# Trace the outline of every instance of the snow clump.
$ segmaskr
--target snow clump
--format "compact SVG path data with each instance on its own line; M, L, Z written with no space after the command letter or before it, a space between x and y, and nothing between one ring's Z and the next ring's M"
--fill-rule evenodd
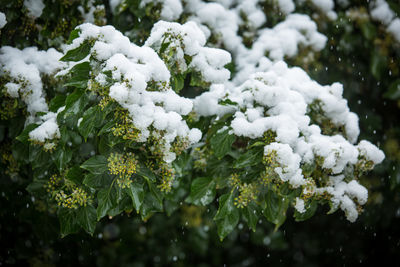
M140 132L138 142L146 142L155 129L164 133L161 137L164 143L162 149L164 153L164 160L169 163L175 159L175 153L170 151L172 142L178 137L187 140L191 144L198 142L202 136L199 129L190 129L181 117L192 111L193 104L191 100L177 95L172 89L169 83L170 79L170 73L164 63L153 49L146 46L140 47L130 42L128 38L111 26L100 27L90 24L83 24L78 27L81 32L79 37L75 39L66 49L70 50L78 47L87 40L94 40L90 53L102 71L97 76L95 80L104 82L104 72L110 71L114 82L109 89L109 96L129 112L133 124ZM147 90L150 83L155 85L158 90Z

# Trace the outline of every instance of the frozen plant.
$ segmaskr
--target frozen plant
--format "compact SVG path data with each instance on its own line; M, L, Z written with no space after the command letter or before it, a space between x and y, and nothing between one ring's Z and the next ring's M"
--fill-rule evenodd
M313 16L295 13L296 5L302 7L305 1L238 1L234 0L206 1L195 0L187 1L174 0L140 1L130 6L128 1L110 0L109 8L116 21L131 11L132 16L125 20L130 26L123 32L110 25L104 26L106 6L92 0L75 9L85 23L76 27L65 44L42 51L35 47L18 48L5 46L0 49L2 107L6 107L1 114L4 121L23 116L23 128L12 141L16 156L29 150L29 159L19 161L33 170L31 191L58 212L63 236L83 227L89 234L95 231L96 222L107 216L112 217L122 213L130 214L134 210L146 221L156 212L166 211L170 215L183 202L200 206L213 205L218 196L218 209L214 217L221 240L234 229L241 219L254 231L261 215L278 227L285 221L288 208L293 208L295 220L301 221L312 217L319 205L329 206L329 214L341 208L349 222L355 222L368 198L368 191L360 182L361 177L385 159L383 152L366 140L359 140L358 116L350 111L340 83L322 85L310 78L304 69L286 63L304 53L312 58L325 48L328 38L317 30L316 16L333 22L337 17L333 0L310 0ZM371 16L385 24L397 39L396 20L383 0L371 3ZM45 9L44 1L23 1L31 20L39 18ZM268 7L279 9L279 18L272 24ZM7 24L4 14L0 12L0 28Z

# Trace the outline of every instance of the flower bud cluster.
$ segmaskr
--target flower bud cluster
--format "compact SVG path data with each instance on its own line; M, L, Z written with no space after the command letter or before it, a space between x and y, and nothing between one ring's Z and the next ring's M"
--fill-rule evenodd
M238 192L238 196L234 198L234 205L239 208L243 208L247 206L250 202L254 201L257 199L257 195L259 190L257 182L251 183L240 182L239 174L235 173L231 175L229 182L232 187L232 190L237 190Z
M124 154L118 153L112 153L108 158L108 169L110 174L117 176L117 183L119 187L124 188L128 188L133 181L132 177L137 171L138 161L133 153L129 152Z
M62 176L55 174L50 177L48 182L45 186L46 190L49 194L51 198L55 200L57 204L57 206L70 209L78 209L79 207L83 207L87 205L91 202L91 198L87 192L73 183L69 181L65 181Z

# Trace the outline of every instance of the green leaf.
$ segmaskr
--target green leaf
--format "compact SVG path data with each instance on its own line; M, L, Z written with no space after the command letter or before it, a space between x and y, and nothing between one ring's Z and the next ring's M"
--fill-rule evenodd
M17 140L23 143L28 143L29 139L29 133L38 127L40 125L34 124L31 124L27 125L20 135L16 137Z
M112 185L108 188L99 190L99 191L97 195L98 204L96 214L97 212L97 219L98 221L105 216L108 212L110 210L115 206L117 205L116 201L117 195L116 191L113 185Z
M163 196L160 191L150 180L146 179L147 183L150 193L146 193L144 197L144 199L141 206L140 213L143 221L144 220L145 221L151 217L154 213L163 211Z
M316 169L316 165L313 161L313 163L309 163L305 164L300 168L302 168L302 172L305 177L309 177L314 171Z
M108 211L107 215L111 216L112 217L116 216L120 214L125 210L132 210L131 200L127 195L123 195L122 199L118 202L118 205L116 205L111 209Z
M329 202L330 209L327 213L328 215L331 214L335 213L339 208L339 205L333 205L332 202Z
M183 75L177 74L178 75L174 75L170 78L172 79L171 86L172 84L172 88L175 92L179 92L184 86L185 77Z
M192 159L188 153L184 152L182 153L177 158L177 159L173 161L173 167L175 170L175 177L181 177L190 173L191 173L191 166L190 164Z
M151 194L161 207L162 207L163 197L162 193L161 192L151 181L147 180L147 185L148 183L149 190Z
M177 202L166 199L163 204L164 210L168 217L170 217L179 207L179 201L177 204Z
M69 143L71 138L70 136L70 133L73 131L69 131L67 126L64 125L60 127L60 134L59 145L64 146L68 145L68 141Z
M62 61L79 61L85 58L90 52L91 46L89 42L89 41L86 40L78 47L74 49L67 51L67 53L59 60Z
M400 79L397 79L389 85L388 89L384 94L383 96L386 98L393 100L396 100L400 98Z
M72 233L76 233L79 229L79 225L77 224L76 215L75 211L73 210L62 208L63 209L59 209L57 214L59 219L60 225L60 231L61 237L64 237Z
M137 212L139 213L139 212L145 196L143 188L143 184L135 183L136 182L132 183L131 183L130 187L125 189L128 194L131 198L132 199L132 203Z
M360 27L363 35L366 39L371 40L376 36L376 29L375 25L368 21L362 21L364 22L360 23Z
M267 219L269 221L274 224L275 224L275 230L276 230L283 224L286 219L286 213L289 203L289 199L287 198L283 198L279 196L274 192L271 190L269 190L266 195L266 207L264 211L264 215Z
M195 72L191 72L190 78L190 86L199 87L209 87L210 85L209 83L205 81L202 75L199 71L193 71ZM187 62L189 61L187 60L186 60Z
M78 223L85 231L91 235L93 235L94 232L96 227L96 209L91 205L89 205L84 207L80 207L78 211L77 218Z
M69 169L66 175L66 179L75 183L76 184L81 184L82 182L82 169L77 165L76 165Z
M306 220L310 218L314 215L316 211L318 206L317 201L314 200L305 207L306 211L303 213L301 213L296 210L295 209L294 216L296 221L302 221Z
M56 151L51 154L53 161L60 172L66 167L67 163L71 161L72 157L72 151L68 149L66 149L58 148Z
M83 116L81 121L78 126L79 133L85 138L85 141L91 133L93 133L94 127L96 123L96 118L98 115L98 111L99 111L97 106L93 107L92 107L85 111L84 116Z
M211 148L212 148L214 152L216 157L220 159L221 158L229 151L236 138L233 134L229 134L229 129L225 129L225 130L218 132L213 136L212 136L210 140Z
M112 183L112 179L113 179L110 175L106 173L100 174L94 175L96 174L89 173L84 177L83 184L87 186L92 188L97 189L103 188L110 185Z
M93 174L103 174L108 168L108 164L107 159L105 156L101 155L97 155L92 157L86 161L80 167L86 170L87 170Z
M112 134L108 134L100 137L100 139L98 147L100 153L103 154L108 154L112 148L120 143L124 142L123 141L122 139Z
M221 178L226 179L224 178L229 178L232 173L232 162L230 158L226 157L225 157L220 160L219 160L214 157L207 162L207 168L209 172L208 176L215 177L217 179ZM219 182L216 183L220 184Z
M26 188L26 189L29 193L34 194L42 195L46 193L45 186L47 183L47 181L45 180L33 180Z
M65 106L66 104L66 109L68 109L72 107L81 97L84 93L84 92L85 91L76 89L75 91L70 94L66 97Z
M165 38L160 47L159 54L163 54L167 48L170 44L170 42L165 42Z
M73 144L78 146L82 144L82 140L83 141L81 136L77 133L73 131L69 131L68 134L70 137Z
M223 100L219 100L218 104L220 105L227 106L237 106L238 104L238 103L233 101L229 99L225 99Z
M222 189L228 187L229 185L229 180L230 176L218 176L215 178L216 186L218 189ZM228 173L227 175L229 175Z
M216 184L214 180L210 177L200 177L202 178L197 178L192 182L191 186L191 190L190 194L186 200L189 203L193 203L191 204L205 206L209 204L214 200L216 193Z
M29 153L28 158L29 156L29 163L30 161L33 165L37 163L37 161L40 161L40 160L43 156L44 152L41 146L33 144L30 144L29 147ZM38 162L40 163L42 162Z
M248 147L249 149L255 147L259 146L263 146L263 148L266 144L266 143L261 141L257 141L255 142Z
M60 107L64 106L66 98L66 96L64 95L58 95L53 98L52 99L49 104L49 110L53 112L56 112Z
M81 30L79 29L75 29L72 31L71 32L69 36L69 39L67 40L67 44L71 44L73 40L79 37Z
M387 57L378 50L374 50L372 54L370 69L373 76L378 80L382 79L381 78L381 75L386 68L387 64Z
M70 116L77 116L83 112L84 107L88 104L88 100L86 95L83 90L76 89L74 92L67 96L65 104L66 104L65 111L61 112L59 116L62 115L64 119L65 119ZM72 126L75 127L75 125Z
M228 234L234 230L239 221L239 211L234 205L234 199L233 194L223 194L219 199L219 208L214 218L217 226L218 234L221 240L222 241Z
M115 126L115 122L113 121L108 121L100 130L97 135L98 136L102 135L102 134L110 132L113 127Z
M254 147L253 149L249 150L240 156L235 162L233 167L236 168L242 168L256 165L262 162L263 154L263 147L257 146L259 147Z
M251 202L247 206L242 209L242 213L248 225L253 231L254 233L256 230L256 226L258 222L258 217L257 208L256 204Z
M143 165L140 165L139 169L137 170L137 174L144 178L145 180L153 182L156 182L156 178L153 172L149 169Z
M236 72L236 65L234 61L232 59L232 61L225 65L224 68L228 69L230 71L231 75L230 77L234 77L233 76Z
M87 83L89 79L90 67L90 66L89 62L84 62L74 66L69 72L71 76L69 80L63 85L66 86L74 86L78 88L82 88L83 89L87 87Z
M154 213L158 212L162 212L163 208L155 198L152 194L145 194L144 200L141 207L140 211L141 217L143 221L147 221Z
M29 154L29 146L26 145L21 142L14 142L12 145L12 156L18 161L22 163L27 164L29 163L29 158L25 155Z
M208 141L212 138L214 137L218 130L219 130L225 125L229 124L229 122L232 118L233 117L231 113L228 113L221 117L220 117L212 123L210 127L205 119L204 123L207 123L206 125L199 125L198 129L199 128L209 128L209 130L207 132L207 139Z

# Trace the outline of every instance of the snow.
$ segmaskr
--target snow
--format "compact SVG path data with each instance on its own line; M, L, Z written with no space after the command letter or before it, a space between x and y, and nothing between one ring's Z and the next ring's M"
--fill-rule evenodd
M19 96L18 90L19 91L21 87L19 84L11 82L10 82L5 85L7 93L12 97L14 98L18 98Z
M391 22L394 17L394 13L390 8L386 1L382 0L376 0L378 1L373 1L371 4L372 8L370 12L372 18L381 22L386 25L387 25Z
M205 31L206 37L210 37L209 36L212 31L216 36L220 36L225 46L231 52L238 50L243 46L242 42L242 38L237 35L237 32L239 28L238 26L241 19L237 11L224 8L224 6L218 3L206 3L199 0L194 0L187 3L185 7L186 11L194 15L188 18L201 25L206 25L200 28Z
M400 20L399 18L395 18L390 24L387 29L388 32L392 34L396 41L400 43Z
M160 138L164 161L170 163L177 157L172 151L172 143L179 137L194 145L202 139L202 132L197 128L190 129L183 117L194 111L195 117L215 115L215 120L229 112L234 118L224 127L237 136L253 139L260 138L269 130L277 134L273 141L264 147L265 156L275 152L277 165L273 170L281 180L296 188L302 187L304 192L307 182L301 168L306 164L318 164L329 177L327 184L306 189L316 195L329 194L332 206L343 210L350 221L354 221L358 215L358 206L367 203L368 191L355 180L349 181L345 175L355 165L366 160L376 164L381 163L385 156L381 150L366 140L358 142L359 130L357 115L349 110L347 101L343 97L343 84L321 85L311 79L305 71L297 67L289 67L283 60L296 57L305 48L309 54L323 50L327 42L327 37L318 32L317 24L307 15L294 13L296 4L304 4L306 1L278 0L273 3L283 14L283 20L271 28L262 28L268 19L262 11L259 0L238 1L234 0L200 1L160 0L152 1L146 0L141 2L140 6L159 4L161 21L154 24L149 37L143 46L137 46L112 26L99 27L88 23L79 26L80 36L65 48L65 52L78 47L88 40L94 43L88 56L80 62L90 61L92 67L97 66L101 71L92 73L93 79L102 85L106 85L106 71L110 71L114 82L109 89L109 96L128 111L133 124L140 132L138 142L146 142L151 136ZM1 74L10 79L5 85L6 93L13 98L19 98L26 104L29 115L27 122L39 124L29 135L31 139L51 146L50 140L61 137L56 118L61 109L55 113L48 110L41 78L43 74L52 75L59 69L58 77L66 74L76 63L63 63L58 61L62 54L53 49L39 51L33 47L22 50L5 46L0 49L0 60ZM172 75L188 73L200 74L202 81L209 84L209 90L192 99L179 96L170 85ZM396 40L400 42L400 21L384 0L377 0L370 3L370 13L372 18L381 22ZM336 19L334 0L311 0L313 7L330 19ZM44 8L42 0L25 0L24 4L32 18L40 17ZM324 127L314 116L314 110L337 131L331 135L326 134ZM126 1L108 0L113 13L117 13L126 8ZM93 5L87 14L81 6L80 11L87 22L94 22ZM304 199L296 198L295 209L302 214L306 211ZM224 66L231 62L235 62L235 76L230 80L231 74ZM245 46L242 39L247 36L253 37L251 45ZM0 28L4 27L6 20L5 15L0 12ZM226 99L238 104L224 105L218 103ZM183 19L184 24L168 22ZM46 112L43 116L36 117L37 112Z
M0 12L0 29L4 27L5 26L7 22L6 17L4 13Z
M323 35L318 33L316 24L307 15L297 14L289 14L286 19L271 29L255 30L263 24L266 18L257 14L260 8L257 1L244 1L236 7L228 9L221 4L217 3L207 3L197 0L192 0L185 7L185 11L193 14L189 19L199 24L201 29L208 38L211 33L220 40L230 53L237 65L238 72L235 76L234 83L237 85L245 81L253 73L259 71L263 71L265 66L269 64L270 60L277 61L282 60L285 56L290 57L294 57L298 52L298 47L309 47L315 51L319 51L324 48L327 38ZM256 38L251 48L244 47L242 37L238 35L239 26L244 24L240 16L242 11L249 17L258 17L257 21L250 21L250 25L256 36ZM291 1L279 1L283 5L290 5ZM263 55L268 54L268 59Z
M334 5L335 5L333 0L311 0L311 2L331 20L335 20L337 19L337 15L334 11Z
M345 124L351 133L346 133L351 142L356 140L359 132L356 115L348 110L346 101L342 99L341 86L334 84L330 86L322 86L311 80L304 72L297 68L288 68L284 62L277 62L272 66L270 71L253 74L251 78L238 87L230 88L219 87L212 87L210 91L203 94L194 100L196 112L203 117L213 114L220 116L233 109L219 106L217 100L228 94L230 100L238 103L240 107L245 108L250 112L236 111L232 123L233 130L236 135L254 138L261 137L265 131L270 130L277 131L277 140L290 144L295 144L300 132L307 133L307 127L309 127L310 119L307 115L307 106L318 100L323 103L322 107L326 117L339 126ZM266 109L253 109L255 104L261 105ZM265 111L269 116L263 116ZM336 119L339 114L342 119Z
M239 26L245 23L241 18L240 11L249 18L258 7L258 1L246 1L238 4L234 1L221 1L210 3L194 0L187 3L184 10L193 15L188 19L197 23L207 39L211 34L232 54L236 72L233 80L219 84L212 84L209 90L193 100L195 113L199 116L213 116L220 117L228 112L234 115L229 126L233 134L250 138L261 138L266 131L271 130L276 133L274 148L277 152L280 166L274 170L283 181L287 181L295 187L304 185L305 181L300 166L322 159L322 167L327 172L341 178L349 166L355 166L362 156L378 165L384 158L383 152L373 145L362 140L357 144L359 129L357 115L349 110L347 101L343 97L343 86L339 83L323 86L314 81L300 68L290 68L281 60L297 56L300 50L306 47L312 51L321 51L326 45L327 37L318 32L316 23L307 15L292 13L294 9L294 2L290 0L281 0L276 3L287 18L272 28L257 29L258 25L262 25L266 18L260 16L249 25L255 36L252 46L248 48L243 45L242 38L238 33ZM355 202L361 205L365 204L367 197L366 189L354 181L347 184L341 180L341 184L335 183L327 187L314 188L313 193L320 194L326 192L332 196L332 204L344 210L349 221L354 221L359 216ZM323 117L338 129L345 129L332 136L323 134L322 126L313 123L309 107L319 104ZM338 16L334 11L334 0L312 0L312 4L329 19L335 20ZM398 35L396 18L387 29L396 39ZM237 103L237 105L222 106L217 103L222 100L229 100ZM267 152L272 149L271 144L265 147ZM375 12L375 18L379 17L379 12ZM302 211L301 202L297 208ZM390 11L387 16L392 20Z
M40 17L45 6L42 0L25 0L24 3L25 8L29 9L28 10L28 14L34 18L36 18Z
M311 135L309 139L310 144L315 156L323 157L324 161L322 167L328 170L332 170L332 173L337 174L343 172L348 163L353 165L357 162L358 156L358 151L355 146L349 143L343 136L339 135L330 136L322 135Z
M247 21L248 22L250 27L254 28L258 28L262 26L266 21L266 18L264 14L260 9L258 5L259 0L246 0L248 1L243 1L236 7L236 11L237 9L239 13L245 14Z
M109 4L110 6L111 12L116 13L117 9L117 7L124 1L122 0L109 0Z
M189 135L189 140L191 143L195 143L199 142L202 136L202 134L200 130L196 128L194 128L190 130Z
M208 93L207 91L202 94L194 99L193 102L194 106L194 110L200 115L205 116L210 116L218 114L220 115L224 114L229 111L233 110L235 109L225 106L219 105L218 100L222 98L225 94L225 88L223 84L212 84Z
M307 210L304 207L305 204L303 199L296 197L296 201L294 207L299 213L303 213Z
M334 209L338 208L340 207L345 213L346 217L350 222L354 222L358 218L358 213L356 203L359 205L363 205L367 202L368 196L368 192L366 188L358 183L355 179L347 183L344 180L344 175L339 175L337 176L330 176L330 183L328 186L315 189L317 194L322 194L327 193L331 196L330 200Z
M91 0L86 4L88 7L88 11L86 12L83 6L78 6L78 9L82 16L84 20L84 22L89 23L95 23L95 12L102 10L105 12L105 6L103 5L94 5L93 0Z
M370 13L372 18L380 22L386 26L387 26L386 31L393 35L394 39L398 42L400 42L400 20L396 15L394 11L393 11L385 0L375 0L377 1L372 1L370 5Z
M172 28L184 29L187 35L185 41L188 47L184 52L190 53L194 57L198 56L205 47L201 47L205 42L204 36L191 35L201 32L193 22L183 26L176 23L159 22L155 26L149 39L143 47L136 46L112 26L99 27L91 24L85 24L78 26L82 33L66 49L74 49L88 39L93 39L94 43L91 52L92 58L103 71L111 71L112 77L115 81L109 90L109 96L115 100L128 111L134 125L140 132L139 142L145 142L151 134L157 134L153 129L164 132L160 138L164 141L161 149L164 153L164 160L168 163L175 159L175 154L170 151L172 142L178 137L187 138L192 145L201 139L201 132L197 129L190 129L182 118L192 110L193 104L191 100L177 95L169 85L170 73L167 67L152 48L148 47L150 43L156 46L160 42L159 38L163 38L164 30ZM154 83L159 90L147 90L149 82ZM100 72L94 80L105 81L104 73ZM220 61L214 62L211 59L209 64L219 65ZM194 47L190 47L191 42Z
M345 213L346 214L346 218L351 222L355 222L358 216L358 212L355 203L346 195L345 195L341 198L340 203L340 207Z
M292 149L288 144L285 144L274 142L264 147L264 154L267 155L274 151L277 153L277 161L280 165L280 167L276 167L274 170L278 175L284 182L288 182L295 188L305 184L305 180L301 172L300 165L301 158L298 154L294 153Z
M358 203L362 205L366 203L368 198L368 192L366 188L360 185L357 181L353 180L347 184L346 193L350 196L357 199Z
M9 82L4 85L10 97L15 98L20 98L26 105L29 115L25 124L31 123L35 123L40 126L29 133L30 139L43 143L48 139L60 138L60 134L56 120L56 114L48 111L48 106L45 99L45 94L43 90L42 75L53 75L56 71L65 67L65 63L58 61L63 55L51 47L48 51L40 51L35 47L29 47L22 50L13 47L5 46L0 49L0 65L2 69L2 73L9 77ZM34 115L39 112L49 112L38 118Z
M41 76L43 74L51 75L56 72L56 71L66 65L58 60L62 57L62 54L52 48L46 51L40 51L35 47L29 47L22 50L7 46L5 46L0 49L0 65L2 69L1 72L10 77L10 81L5 86L10 96L16 98L20 97L24 101L27 106L27 110L31 117L27 120L31 120L37 112L48 112L48 107L45 98Z
M321 194L325 192L332 196L332 203L344 210L349 221L354 221L358 215L355 201L361 205L365 204L368 195L366 189L355 181L348 184L342 181L347 168L356 164L364 158L378 165L384 158L383 152L367 141L363 140L357 144L359 132L357 115L349 110L347 103L343 98L343 86L338 83L323 86L314 81L302 70L296 67L289 68L283 61L265 65L265 71L252 74L249 79L238 86L228 82L223 85L213 85L210 90L195 98L194 103L194 109L199 116L221 116L227 113L233 113L233 119L229 125L235 135L251 138L262 138L266 131L271 130L276 133L275 142L265 146L264 150L266 155L276 150L279 167L275 167L274 171L282 181L288 182L294 187L304 186L306 182L302 174L301 166L306 163L310 164L318 159L322 159L322 167L326 172L336 176L332 180L332 184L326 187L317 187L312 190L315 194ZM309 107L314 104L319 101L321 110L324 117L337 127L343 127L345 131L331 136L322 133L321 125L313 124L309 113ZM236 102L238 106L221 106L218 102L226 99Z
M287 15L291 13L295 10L295 6L292 0L280 0L278 1L277 1L279 8L279 10L283 12L286 16Z
M162 6L160 17L163 20L171 21L179 19L179 18L182 13L183 9L182 4L180 0L143 0L145 1L141 1L140 6L142 8L146 6L147 4L151 3L155 4L160 3Z
M45 115L40 117L41 121L42 119L42 124L29 133L29 138L36 141L43 143L45 143L46 139L51 140L56 138L60 138L60 133L58 125L56 121L57 115L57 113L49 112Z
M363 156L368 160L372 161L374 164L378 164L382 162L383 161L385 157L384 153L375 146L368 141L366 140L361 140L357 147L361 156Z
M169 49L173 49L174 52L173 59L176 63L180 72L184 72L188 69L193 69L201 73L203 79L208 82L217 83L222 83L228 80L230 76L230 72L223 67L232 60L229 53L221 49L212 48L208 47L204 47L206 39L200 28L193 22L188 22L182 25L175 23L171 23L163 21L158 21L153 27L150 37L146 41L145 45L153 48L157 51L159 51L163 43L169 43ZM193 57L188 67L184 57L186 55Z

